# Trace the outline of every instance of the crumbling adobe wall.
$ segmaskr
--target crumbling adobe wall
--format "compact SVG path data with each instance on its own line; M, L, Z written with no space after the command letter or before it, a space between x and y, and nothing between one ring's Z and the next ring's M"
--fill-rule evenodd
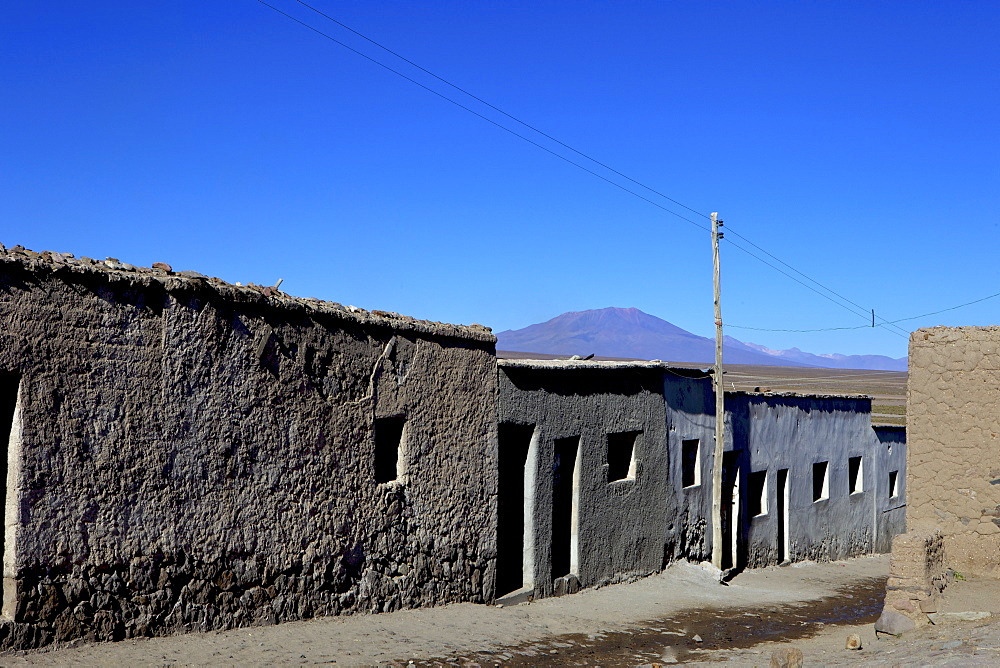
M937 327L917 330L910 335L907 411L906 533L897 536L892 545L891 570L883 613L875 629L898 633L928 622L925 612L934 609L935 600L947 585L953 572L1000 578L1000 423L1000 327Z
M908 411L907 530L922 533L941 532L948 565L958 571L1000 577L1000 431L1000 327L935 328L917 330L911 334L909 356Z
M0 370L20 375L19 403L8 502L4 582L6 619L0 625L0 648L27 648L72 638L102 640L269 623L319 616L492 599L495 536L482 528L495 524L495 339L486 328L449 326L288 296L271 288L241 288L195 274L0 248ZM374 477L373 420L386 416L404 416L403 469L397 481L378 484Z

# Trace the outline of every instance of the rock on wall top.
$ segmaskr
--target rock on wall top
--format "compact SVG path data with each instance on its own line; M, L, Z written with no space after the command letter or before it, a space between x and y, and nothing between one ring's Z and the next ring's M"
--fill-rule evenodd
M195 271L176 271L167 263L155 262L152 267L135 266L109 257L102 261L86 257L77 258L74 254L49 251L36 252L19 245L8 248L0 243L0 263L19 263L34 272L57 273L78 273L104 277L107 281L127 281L138 286L149 286L156 281L169 291L211 291L230 301L246 303L267 303L272 306L294 310L301 309L324 313L363 324L385 325L397 330L408 330L423 334L467 339L495 343L496 339L490 328L479 324L457 325L417 319L397 313L377 310L368 310L313 298L294 297L273 286L232 284L219 278L207 276Z

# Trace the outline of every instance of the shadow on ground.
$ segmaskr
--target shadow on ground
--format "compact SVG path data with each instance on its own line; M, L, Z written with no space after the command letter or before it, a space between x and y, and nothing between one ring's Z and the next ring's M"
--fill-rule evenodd
M739 607L719 610L699 609L686 610L644 623L628 631L563 635L493 651L440 657L423 660L399 660L399 665L429 666L478 664L482 665L533 666L557 663L564 666L599 666L614 668L656 663L679 663L710 658L706 654L716 650L746 649L762 642L778 640L794 640L813 636L827 625L873 623L880 613L885 593L885 577L863 579L851 586L840 589L835 595L816 600L755 608Z

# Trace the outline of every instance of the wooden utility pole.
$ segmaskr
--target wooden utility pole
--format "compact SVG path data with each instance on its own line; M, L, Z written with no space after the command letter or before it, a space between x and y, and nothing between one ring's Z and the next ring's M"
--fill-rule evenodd
M712 466L712 563L718 570L722 568L723 543L722 528L722 474L724 451L724 427L725 423L723 373L723 326L721 314L719 239L723 236L718 230L723 223L718 220L718 214L714 211L711 215L712 228L714 308L716 335L715 363L713 372L716 403L715 445Z

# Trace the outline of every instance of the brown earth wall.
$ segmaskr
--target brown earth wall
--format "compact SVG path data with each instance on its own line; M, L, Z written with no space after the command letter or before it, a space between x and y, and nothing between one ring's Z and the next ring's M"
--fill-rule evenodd
M907 531L925 534L941 531L947 566L958 571L1000 577L1000 385L1000 327L975 327L953 328L939 327L914 331L910 339L908 402Z
M103 640L270 623L320 616L492 599L495 535L480 528L495 526L495 339L486 328L450 326L290 297L271 288L240 288L202 276L47 254L0 249L0 371L19 399L8 460L3 619L0 623L0 648L27 648L73 638ZM384 416L404 419L398 480L380 483L375 480L375 420Z

